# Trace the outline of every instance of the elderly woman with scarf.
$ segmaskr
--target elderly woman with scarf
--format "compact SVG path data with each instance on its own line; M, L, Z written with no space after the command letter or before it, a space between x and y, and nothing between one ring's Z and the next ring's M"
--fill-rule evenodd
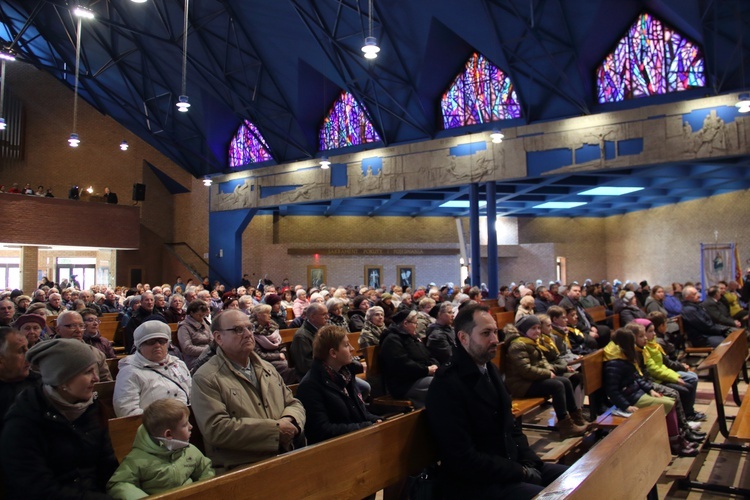
M360 333L360 336L358 341L360 349L364 349L369 346L379 345L382 334L385 329L385 316L383 308L379 306L373 306L366 311L365 318L365 322Z
M505 339L506 359L504 364L506 376L505 382L512 396L517 398L540 397L552 397L553 406L558 419L558 429L562 439L575 436L582 436L587 430L587 423L580 408L576 402L571 381L564 377L557 376L553 367L549 364L539 343L541 332L541 322L536 315L522 317L516 325L519 334L511 335Z
M278 325L271 318L271 313L272 307L266 304L261 304L254 307L250 316L255 342L255 352L262 359L271 363L282 377L286 384L293 384L298 382L299 378L293 369L289 367L287 359L287 349L282 343L282 338L279 332Z
M89 346L75 339L55 339L39 343L26 354L27 361L39 368L43 384L29 388L22 392L6 416L0 444L3 452L0 458L5 477L5 497L10 499L47 498L111 498L105 495L106 482L118 466L106 427L106 420L94 395L94 386L98 381L97 360Z

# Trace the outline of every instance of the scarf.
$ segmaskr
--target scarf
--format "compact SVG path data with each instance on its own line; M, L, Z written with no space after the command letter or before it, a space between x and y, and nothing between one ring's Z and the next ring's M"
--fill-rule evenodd
M559 356L560 352L556 345L554 341L549 335L541 334L538 341L538 345L540 349L546 352L550 352L554 353Z
M352 376L350 372L346 366L342 367L339 372L334 371L327 363L323 363L326 373L333 383L340 387L343 393L348 397L347 387L352 378Z
M552 329L552 333L563 340L569 349L573 349L568 335L568 332L564 330L559 330L553 325Z
M95 396L93 396L87 401L76 403L71 403L65 400L57 391L54 387L45 384L43 387L45 395L52 404L68 421L73 422L79 418L93 402Z
M253 334L256 342L259 348L266 351L276 351L281 348L282 338L279 332L277 324L272 320L266 325L260 325L256 317L252 316L250 319L253 326Z

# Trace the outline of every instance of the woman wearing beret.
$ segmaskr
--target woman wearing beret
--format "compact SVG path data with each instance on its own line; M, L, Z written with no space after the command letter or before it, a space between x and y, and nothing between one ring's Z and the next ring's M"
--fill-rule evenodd
M95 399L94 384L99 381L96 360L92 351L85 343L71 339L55 339L38 344L27 353L27 360L40 370L43 385L28 389L19 395L14 406L8 412L0 443L3 451L0 457L4 473L7 498L53 498L57 499L78 498L109 498L105 493L106 483L118 465L98 403Z
M189 406L189 397L192 381L188 368L182 360L168 353L168 345L171 338L171 330L168 324L157 320L151 320L141 324L134 332L134 342L137 352L119 361L119 372L116 380L113 398L115 413L119 417L142 413L147 406L158 399L175 398Z

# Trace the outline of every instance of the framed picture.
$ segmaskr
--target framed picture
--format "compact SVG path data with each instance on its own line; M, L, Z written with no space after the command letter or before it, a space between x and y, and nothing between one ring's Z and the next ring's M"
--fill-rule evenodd
M404 290L409 287L412 291L414 290L415 276L415 266L397 266L397 277L396 281L400 287Z
M378 288L382 286L382 266L370 265L364 265L364 283L368 286Z
M322 265L307 265L307 277L308 289L313 287L318 288L327 281L326 270L326 266Z

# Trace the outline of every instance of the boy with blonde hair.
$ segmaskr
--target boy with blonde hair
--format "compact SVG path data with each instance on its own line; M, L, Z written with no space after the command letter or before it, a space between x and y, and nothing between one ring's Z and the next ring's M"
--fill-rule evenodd
M170 398L157 400L147 407L142 415L142 425L138 428L132 451L125 458L107 484L107 493L116 499L137 499L215 476L210 459L206 458L195 446L189 443L192 426L189 422L189 410L183 402Z

